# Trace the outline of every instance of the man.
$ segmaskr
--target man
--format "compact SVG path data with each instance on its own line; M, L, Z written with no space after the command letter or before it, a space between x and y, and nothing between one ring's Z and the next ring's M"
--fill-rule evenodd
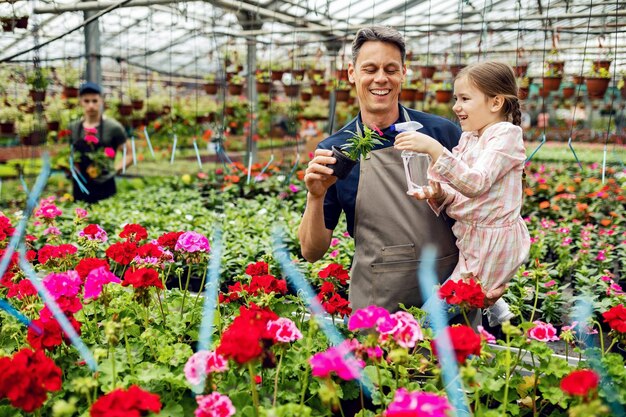
M461 131L453 123L440 117L405 108L399 104L398 97L406 74L404 38L393 28L371 27L359 30L352 44L352 60L348 68L350 82L355 84L360 107L360 114L340 130L320 143L305 173L305 183L308 190L306 207L299 229L299 237L303 255L310 263L320 259L329 248L333 231L343 210L346 214L348 232L355 240L355 252L352 265L349 298L353 309L358 309L374 304L395 312L401 303L407 306L421 306L430 293L422 297L417 278L417 270L422 248L429 243L436 247L438 256L436 267L440 283L448 278L458 261L458 252L449 219L434 214L425 201L419 201L406 194L406 181L400 152L392 148L396 133L389 128L397 122L416 121L423 125L422 132L436 138L450 151L457 144ZM344 180L338 180L327 165L335 163L330 146L341 146L355 132L363 132L363 125L382 130L385 141L356 166ZM493 302L502 295L503 287L489 295Z
M79 99L84 115L82 119L70 125L71 135L71 153L74 160L73 189L74 200L94 203L112 196L116 193L115 176L122 168L123 163L130 164L130 155L125 163L120 157L119 162L115 165L115 157L126 145L126 133L121 124L114 120L103 117L103 103L101 87L97 83L88 82L81 85L79 89Z

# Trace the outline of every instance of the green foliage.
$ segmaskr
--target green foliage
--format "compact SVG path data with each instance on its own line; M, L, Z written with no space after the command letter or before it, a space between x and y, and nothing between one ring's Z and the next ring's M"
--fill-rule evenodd
M351 159L355 161L364 158L378 145L383 145L383 140L386 140L375 131L371 129L367 126L363 124L363 134L360 135L355 132L350 132L352 135L341 148L344 153Z

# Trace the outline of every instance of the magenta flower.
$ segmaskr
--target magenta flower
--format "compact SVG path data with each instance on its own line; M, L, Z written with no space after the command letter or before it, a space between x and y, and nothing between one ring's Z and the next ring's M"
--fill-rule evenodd
M396 392L393 400L388 407L384 414L385 417L404 417L408 416L423 417L447 417L447 410L452 409L447 399L434 393L422 392L409 392L404 388L399 388Z
M544 342L553 341L559 341L559 336L558 338L556 330L552 324L539 321L534 321L535 327L528 330L528 337L535 340Z
M496 337L484 329L480 324L477 328L481 337L488 343L496 343Z
M298 193L296 192L300 191L300 188L293 184L290 184L289 187L290 191L294 193Z
M358 310L351 315L348 324L348 329L351 331L362 329L367 329L376 327L379 322L390 320L390 313L384 308L373 305Z
M104 152L107 157L112 159L115 158L116 152L112 147L106 147L104 150Z
M92 144L97 145L99 142L98 138L96 136L89 134L84 137L85 142L92 143Z
M105 284L112 283L119 283L122 281L118 277L109 271L106 267L103 266L90 271L85 280L84 295L84 299L91 299L89 298L98 299Z
M424 338L418 321L410 313L403 311L398 311L390 316L390 320L382 321L377 325L377 329L381 334L380 342L383 342L388 339L390 335L398 345L405 348L413 348L418 340L422 340Z
M230 417L235 414L236 410L228 396L223 395L216 391L215 391L208 395L195 396L198 404L198 407L195 412L195 417Z
M595 259L597 261L605 261L606 259L606 251L604 250L600 250L598 254Z
M544 287L549 288L555 285L556 285L556 281L555 280L551 280L549 281L544 284Z
M339 252L338 250L334 250L328 255L332 258L336 258L338 256Z
M96 224L90 224L82 230L78 232L78 236L87 238L89 240L96 240L102 242L107 242L108 238L106 231Z
M47 228L42 232L43 236L51 234L52 235L61 235L61 231L56 227L55 226L51 226Z
M85 209L78 207L76 209L75 207L75 212L76 216L80 219L87 217L88 213Z
M227 359L213 351L202 350L193 354L188 360L184 368L184 373L187 380L192 386L196 386L202 383L207 374L228 371L228 363Z
M340 242L338 238L332 238L330 246L337 246Z
M290 319L281 317L276 320L269 321L266 327L269 334L271 335L275 342L290 343L303 338L302 334L299 330L294 322Z
M96 134L97 133L97 129L95 128L85 127L84 129L86 133L92 134Z
M341 379L348 380L352 380L358 378L361 370L365 364L351 356L345 347L331 347L324 352L321 352L314 355L309 359L313 376L324 378L328 378L334 371Z
M61 297L66 297L71 298L76 296L80 290L82 283L80 277L76 271L71 270L63 273L51 273L43 279L43 283L47 290L54 297L55 301Z
M182 251L191 253L198 252L210 252L210 247L208 239L203 235L197 232L189 231L191 232L186 232L179 236L175 246L175 251Z
M57 206L52 203L48 204L42 204L39 209L36 211L35 216L38 217L50 219L54 219L62 214L62 212Z

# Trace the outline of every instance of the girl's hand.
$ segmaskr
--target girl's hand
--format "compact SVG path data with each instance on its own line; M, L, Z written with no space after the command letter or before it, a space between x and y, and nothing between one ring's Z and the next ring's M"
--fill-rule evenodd
M438 141L431 137L422 133L416 132L402 132L395 137L394 148L398 150L408 150L422 153L426 153L430 155L433 161L436 161L443 152L443 147Z
M415 198L419 200L432 199L438 201L443 200L445 196L440 184L438 182L430 181L429 179L429 186L423 187L422 190L416 191L412 194Z

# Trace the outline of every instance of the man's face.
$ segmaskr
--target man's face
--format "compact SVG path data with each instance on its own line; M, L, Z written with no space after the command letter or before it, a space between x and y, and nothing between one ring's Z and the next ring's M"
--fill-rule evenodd
M393 110L398 104L398 98L406 72L406 66L402 64L402 60L400 50L392 44L378 41L367 41L361 47L355 64L349 63L349 80L355 84L360 107L363 112L374 114L383 114Z
M83 109L84 114L92 117L96 117L100 115L101 110L103 102L101 96L98 94L92 93L83 94L80 98L80 102Z

